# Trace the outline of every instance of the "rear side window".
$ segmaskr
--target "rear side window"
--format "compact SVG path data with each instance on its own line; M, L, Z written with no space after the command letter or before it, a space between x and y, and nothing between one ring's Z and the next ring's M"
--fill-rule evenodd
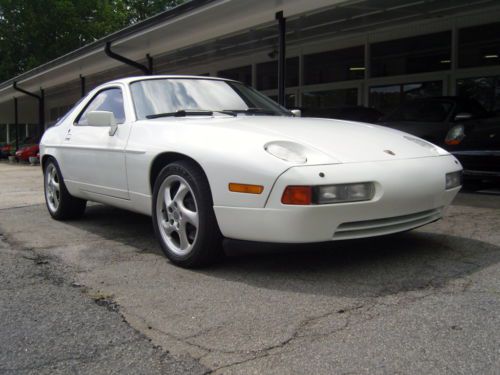
M87 114L92 111L108 111L113 112L116 120L117 124L125 123L125 118L123 101L123 97L121 89L117 88L112 88L110 89L106 89L98 93L87 105L76 121L77 125L81 125L83 126L88 125Z

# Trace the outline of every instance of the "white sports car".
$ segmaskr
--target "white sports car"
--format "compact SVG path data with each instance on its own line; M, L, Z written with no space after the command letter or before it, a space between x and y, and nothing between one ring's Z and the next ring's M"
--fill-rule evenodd
M61 220L79 217L84 213L86 201L95 201L152 216L155 233L166 256L177 265L192 267L212 262L222 251L222 238L283 243L304 243L377 236L409 230L440 219L460 188L462 167L454 157L441 148L408 134L375 125L345 121L296 117L290 112L248 86L232 80L189 76L148 76L116 80L97 87L82 100L57 124L45 132L40 145L47 208L53 218Z

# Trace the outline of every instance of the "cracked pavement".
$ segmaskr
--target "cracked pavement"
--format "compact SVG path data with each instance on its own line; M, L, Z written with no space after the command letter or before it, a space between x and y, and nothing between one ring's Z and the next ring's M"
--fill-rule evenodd
M263 374L339 374L343 373L362 374L499 374L500 367L500 195L460 194L444 220L416 230L394 236L327 244L292 246L260 245L227 241L226 250L230 255L222 264L201 270L185 270L174 267L163 257L154 237L150 218L97 204L90 205L83 220L61 223L50 219L43 202L42 180L39 168L1 164L0 175L19 184L0 184L0 231L8 244L8 251L2 250L2 274L12 266L4 258L48 269L45 278L67 286L76 299L84 300L89 311L96 309L105 317L118 317L122 325L108 327L119 336L128 331L139 341L128 340L125 345L132 348L150 343L150 360L155 364L162 355L177 366L166 373ZM9 318L3 314L2 327L6 324L14 341L26 336L34 342L41 338L22 327L27 323L36 328L28 311L9 309ZM0 303L31 307L40 299L23 273L13 272L14 288L29 292L18 302L14 295L2 296ZM65 346L66 336L54 336L35 357L48 360ZM53 313L71 310L73 298L58 301ZM15 361L19 353L12 351L0 356L0 372L6 368L4 360ZM77 330L82 336L81 346L92 352L94 344L87 333ZM68 325L78 327L79 312L65 317ZM22 258L27 250L46 265ZM92 298L105 303L105 308L92 303Z

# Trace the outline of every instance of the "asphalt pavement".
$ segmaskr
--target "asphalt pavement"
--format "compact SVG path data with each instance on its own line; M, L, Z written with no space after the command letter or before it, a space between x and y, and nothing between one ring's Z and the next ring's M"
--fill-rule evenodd
M39 168L0 163L0 338L0 373L123 373L312 374L499 374L500 369L500 194L496 191L460 195L443 220L410 232L388 237L314 245L286 246L247 244L231 241L226 242L227 259L219 265L202 270L184 270L171 265L162 255L154 237L150 218L97 204L90 204L83 219L64 223L51 220L43 203L42 180Z

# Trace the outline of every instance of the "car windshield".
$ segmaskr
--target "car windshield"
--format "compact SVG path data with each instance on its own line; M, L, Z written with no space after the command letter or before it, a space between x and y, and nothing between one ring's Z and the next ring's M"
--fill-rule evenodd
M387 121L400 121L423 122L441 122L445 121L453 108L453 104L447 101L433 100L415 100L403 104L392 113L384 119Z
M238 82L197 78L157 78L137 81L130 84L131 92L138 120L167 116L204 115L210 115L210 112L226 115L233 114L287 116L291 116L290 112L254 89Z

